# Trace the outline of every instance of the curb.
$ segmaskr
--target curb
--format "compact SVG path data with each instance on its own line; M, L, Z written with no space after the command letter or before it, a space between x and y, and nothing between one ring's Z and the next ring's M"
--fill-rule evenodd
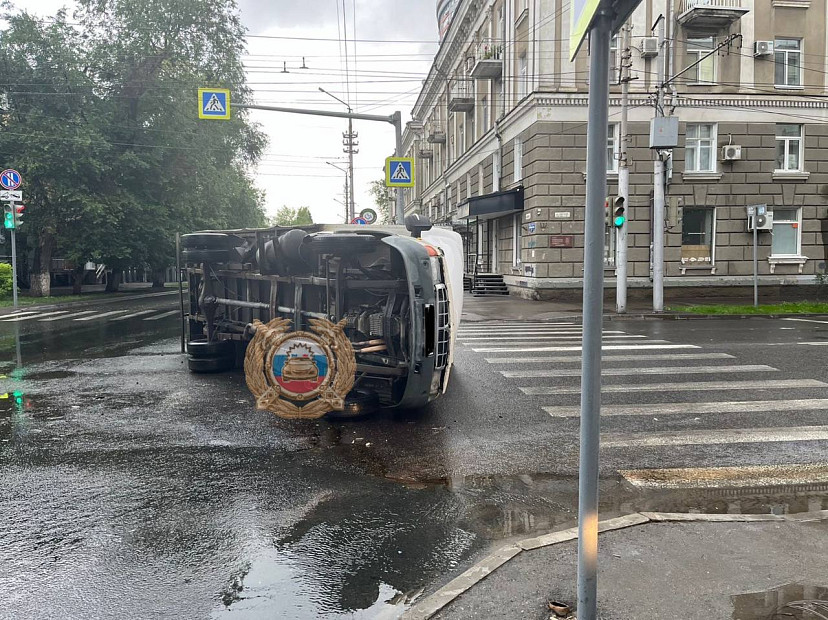
M705 320L718 319L731 320L796 318L819 317L828 319L828 314L822 313L790 313L768 314L748 314L730 315L666 312L664 313L638 313L614 314L603 314L603 320L610 321L641 320ZM572 320L579 321L583 319L583 314L562 314L551 317L545 317L542 321ZM462 319L461 323L473 324L505 320L501 318L486 318L481 320Z
M451 602L470 589L498 568L523 552L578 539L578 528L575 527L521 540L502 546L453 579L447 584L409 609L401 616L401 620L427 620ZM799 522L810 522L828 520L828 510L822 510L788 515L764 514L710 514L639 512L599 522L598 527L599 533L623 529L649 523L680 522L702 522L717 523L782 521Z
M21 306L16 309L10 307L0 309L0 316L32 310L36 311L58 309L69 307L82 307L92 305L105 305L129 300L149 298L170 295L179 295L177 290L152 293L138 294L127 293L111 298L97 298L93 300L77 300L69 302L48 304L41 305Z

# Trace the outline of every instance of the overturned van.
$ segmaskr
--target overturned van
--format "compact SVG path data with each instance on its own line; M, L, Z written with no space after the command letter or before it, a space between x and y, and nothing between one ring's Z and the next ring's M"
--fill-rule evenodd
M182 236L181 243L190 300L185 311L188 339L188 367L193 373L229 370L244 362L250 390L252 369L261 364L248 349L252 340L257 347L266 328L272 331L284 345L262 355L266 375L284 405L299 411L312 393L330 392L337 385L348 389L331 413L335 415L357 414L379 407L420 408L446 391L452 363L455 331L460 319L462 303L462 245L459 235L450 230L433 228L425 218L410 215L405 226L316 225L311 227L210 231ZM330 377L336 372L348 374L347 381ZM285 340L292 333L306 334L304 338ZM325 356L343 356L341 364Z

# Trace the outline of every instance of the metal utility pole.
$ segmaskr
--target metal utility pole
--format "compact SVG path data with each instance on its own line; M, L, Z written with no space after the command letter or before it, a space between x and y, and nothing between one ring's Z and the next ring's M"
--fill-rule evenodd
M16 231L13 227L10 231L11 243L12 265L12 279L13 301L13 306L15 310L19 307L18 301L17 278L17 268L16 245ZM12 203L13 210L15 207L14 203Z
M631 56L631 36L632 24L626 24L623 30L623 50L621 56L621 73L620 78L622 89L620 130L620 150L618 180L618 193L623 199L628 216L623 225L617 228L616 247L616 312L622 314L626 312L627 296L627 229L631 209L629 203L629 180L628 143L628 114Z
M664 181L664 161L660 151L656 151L656 158L654 162L654 202L652 227L653 233L653 312L663 312L664 250L664 212L665 204ZM657 21L659 46L657 60L657 80L656 117L664 116L663 111L665 68L665 21L664 16L660 15Z
M318 90L344 105L348 111L348 131L343 133L343 152L349 155L349 164L348 171L350 188L349 197L345 196L348 204L348 223L355 217L354 192L354 172L353 155L359 151L355 147L359 144L356 140L357 134L353 130L352 119L353 121L352 110L350 105L319 86Z
M385 116L357 113L341 113L318 110L259 105L253 104L233 104L237 108L289 113L323 116L341 118L350 118L369 121L386 122L394 125L396 149L398 153L402 151L402 131L401 114L398 110L389 116ZM401 226L404 222L404 210L403 197L401 188L397 188L395 222Z
M589 34L590 45L589 88L587 137L587 169L584 268L582 366L580 424L578 570L577 584L579 620L597 620L598 498L601 386L601 369L603 302L604 206L606 195L606 149L608 125L609 54L613 12L605 6L599 8Z
M353 216L349 217L352 212L353 204L350 199L352 192L353 182L352 178L353 168L351 167L347 170L344 169L331 162L326 161L326 164L330 165L345 174L345 193L344 197L345 203L345 224L349 223L353 218ZM349 181L349 175L351 180Z

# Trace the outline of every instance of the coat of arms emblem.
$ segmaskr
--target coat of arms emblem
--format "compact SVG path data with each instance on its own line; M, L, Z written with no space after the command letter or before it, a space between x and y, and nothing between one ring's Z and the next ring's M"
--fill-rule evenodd
M312 332L304 331L288 332L290 320L278 318L265 324L254 320L255 335L248 346L244 366L248 386L256 398L258 408L268 410L281 417L315 419L328 412L344 409L344 398L354 385L356 363L352 345L344 333L345 321L335 324L323 319L310 319Z

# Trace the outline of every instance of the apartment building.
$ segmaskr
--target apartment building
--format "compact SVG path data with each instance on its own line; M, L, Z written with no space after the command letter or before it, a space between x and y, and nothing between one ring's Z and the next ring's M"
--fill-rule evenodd
M679 118L678 146L667 153L666 195L684 210L665 232L665 287L709 287L749 285L752 281L753 234L748 231L746 206L766 204L774 229L758 233L759 272L762 284L812 283L825 270L828 241L828 67L826 0L644 0L629 20L631 46L624 47L620 35L613 39L607 156L608 196L616 193L620 131L619 64L629 62L631 76L627 143L630 169L628 268L630 288L651 287L652 204L654 151L649 148L650 122L655 113L658 55L662 53L669 84L662 113ZM437 7L443 34L439 50L415 106L405 134L405 152L417 160L418 185L406 194L406 212L418 211L460 231L466 238L467 272L500 273L512 294L543 299L582 286L589 47L585 44L573 63L569 61L569 0L440 0ZM605 258L607 287L612 287L615 262L615 230L607 226ZM660 51L652 27L660 15L665 19L667 43Z

